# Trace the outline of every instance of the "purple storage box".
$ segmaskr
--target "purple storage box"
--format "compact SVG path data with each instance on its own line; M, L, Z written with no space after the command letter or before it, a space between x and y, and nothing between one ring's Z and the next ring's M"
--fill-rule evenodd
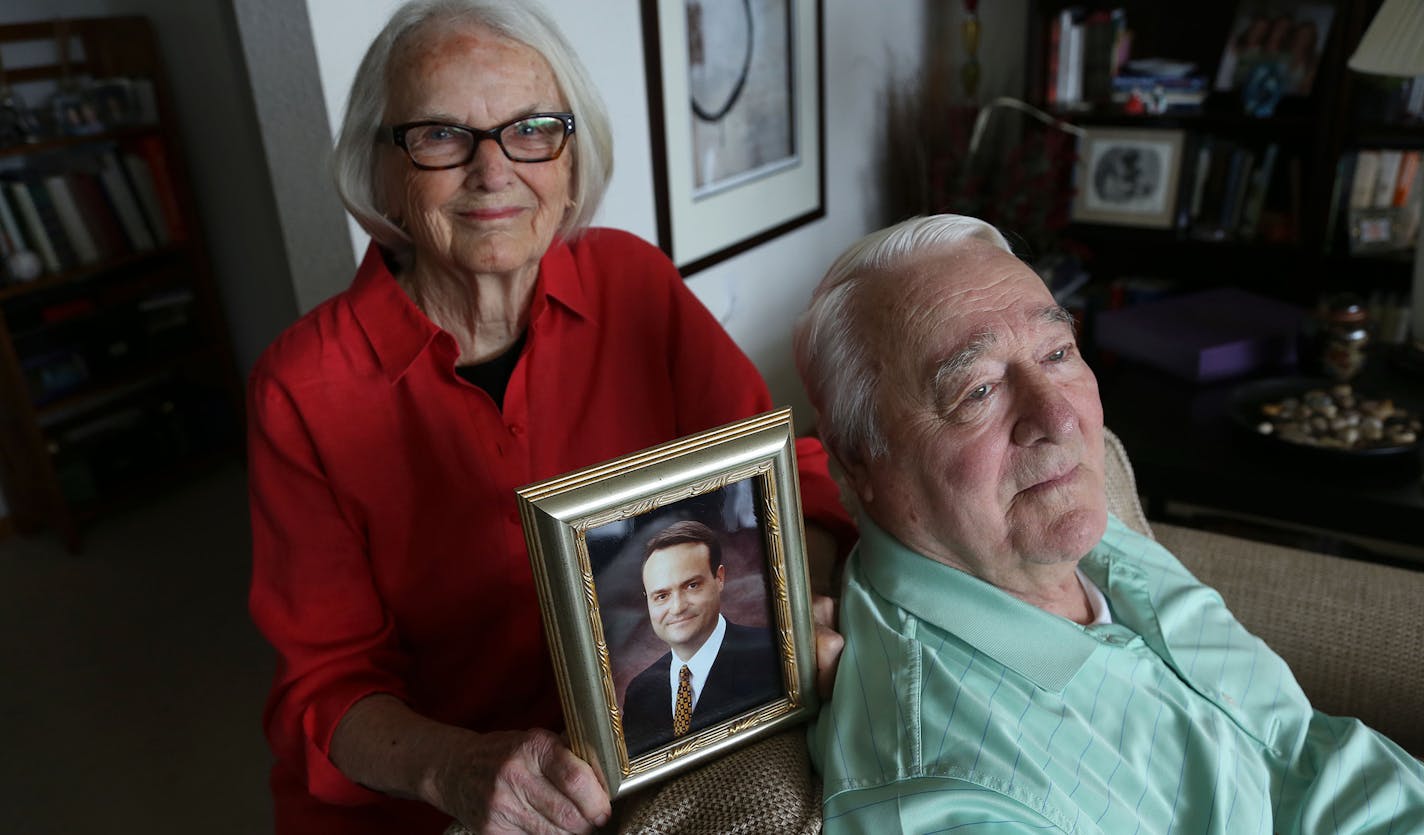
M1234 288L1221 288L1178 296L1098 314L1094 324L1097 348L1118 353L1122 358L1146 364L1193 382L1210 382L1244 375L1252 372L1294 366L1297 358L1297 338L1306 315L1300 308Z

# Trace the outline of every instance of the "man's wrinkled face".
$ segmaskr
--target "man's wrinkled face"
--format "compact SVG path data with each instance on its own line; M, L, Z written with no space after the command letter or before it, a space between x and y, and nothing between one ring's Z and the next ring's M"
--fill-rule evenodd
M714 573L710 566L710 551L705 543L680 543L652 552L643 565L643 581L650 619L655 634L672 648L681 660L687 660L700 648L715 629L720 608L720 596L724 584L725 566L719 565Z
M1095 377L1078 353L1071 318L1055 302L1039 277L1014 255L978 241L947 252L923 255L889 276L873 276L859 322L863 333L878 334L871 347L880 363L877 411L890 451L882 457L864 459L849 468L852 482L871 517L900 541L926 555L996 583L1032 564L1077 561L1100 540L1106 524L1102 414Z

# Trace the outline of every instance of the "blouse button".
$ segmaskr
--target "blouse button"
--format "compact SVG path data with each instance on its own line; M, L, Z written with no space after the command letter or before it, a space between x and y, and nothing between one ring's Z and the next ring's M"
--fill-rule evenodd
M519 424L511 424L507 427L511 436L518 437L523 434L523 427Z

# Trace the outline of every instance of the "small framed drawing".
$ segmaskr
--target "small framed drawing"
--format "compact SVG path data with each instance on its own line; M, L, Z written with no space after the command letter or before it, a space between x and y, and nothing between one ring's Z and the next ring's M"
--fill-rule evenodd
M817 708L813 630L790 410L784 408L522 488L516 491L572 751L593 765L615 798L809 717Z
M1166 229L1174 225L1185 132L1178 130L1090 128L1080 141L1075 195L1070 217L1074 222L1107 224Z
M1407 249L1413 242L1407 239L1402 240L1401 232L1405 224L1400 222L1403 210L1395 208L1351 208L1348 215L1348 239L1351 254L1364 254L1386 252L1398 249Z
M825 212L821 0L748 0L721 2L702 0L642 0L642 18L659 245L686 276L823 216Z

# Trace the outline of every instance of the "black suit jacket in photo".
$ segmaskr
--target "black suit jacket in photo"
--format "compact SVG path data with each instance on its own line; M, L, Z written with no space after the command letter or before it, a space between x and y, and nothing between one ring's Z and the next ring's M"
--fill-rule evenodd
M697 701L691 720L690 734L757 706L770 702L784 695L781 662L771 629L738 625L727 620L724 638ZM636 757L673 740L672 692L669 674L674 655L669 651L633 679L626 690L623 714L623 724L629 756Z

